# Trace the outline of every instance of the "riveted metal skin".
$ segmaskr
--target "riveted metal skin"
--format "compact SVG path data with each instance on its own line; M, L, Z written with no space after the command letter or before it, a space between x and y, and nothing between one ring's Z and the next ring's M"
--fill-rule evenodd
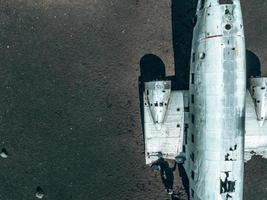
M258 77L254 78L250 78L250 92L252 97L254 101L257 117L258 122L261 127L263 126L265 121L267 117L267 77Z
M179 156L182 151L183 145L184 114L184 91L171 91L171 81L153 81L151 82L145 82L145 90L143 94L144 104L144 128L145 150L146 164L150 164L158 159L160 153L164 158L169 159L175 159L175 157Z
M153 82L149 82L145 83L145 89L147 102L150 109L151 115L153 119L153 122L158 125L159 130L162 123L163 124L165 117L166 112L170 97L171 91L171 82L169 81L155 81Z
M221 4L216 0L207 0L205 1L199 0L196 16L197 20L194 30L192 46L190 73L190 91L189 97L194 98L190 102L190 121L189 125L190 137L190 142L187 146L187 158L194 154L194 160L188 161L187 174L192 174L189 176L190 188L190 199L211 200L232 199L239 200L243 200L243 185L245 117L246 76L245 55L245 44L242 17L240 3L238 0L233 0L231 4Z
M266 119L264 123L264 121L258 120L258 115L256 112L257 108L256 107L258 103L256 101L252 96L253 88L251 92L247 91L246 100L246 115L245 128L246 132L245 137L245 161L246 161L250 160L253 155L260 155L264 157L262 158L267 158L267 126ZM250 89L254 87L255 86L252 82ZM267 97L265 100L265 104L267 107ZM260 77L256 79L260 80ZM260 83L261 87L262 89L262 83L261 85Z

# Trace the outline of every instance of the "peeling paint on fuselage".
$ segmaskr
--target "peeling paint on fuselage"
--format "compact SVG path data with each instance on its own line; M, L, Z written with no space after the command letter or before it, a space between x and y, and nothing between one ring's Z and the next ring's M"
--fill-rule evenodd
M243 25L240 3L238 0L233 0L233 4L221 4L217 1L208 0L202 5L203 1L199 1L197 12L197 22L195 26L192 47L192 58L195 54L195 60L191 59L190 75L190 97L194 96L194 103L190 103L191 121L189 125L189 135L191 140L188 144L187 158L190 154L194 154L194 161L187 161L187 174L194 174L190 179L190 199L210 199L214 200L219 199L243 199L244 137L245 129L244 125L245 113L246 77L245 54L245 45ZM227 180L234 184L234 190L222 190L221 181L225 179L224 175L228 173Z

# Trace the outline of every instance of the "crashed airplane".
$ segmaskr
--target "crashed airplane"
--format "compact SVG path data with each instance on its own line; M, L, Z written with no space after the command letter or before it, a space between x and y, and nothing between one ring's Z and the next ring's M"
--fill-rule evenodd
M159 153L163 158L174 160L183 165L189 180L189 193L190 199L207 200L243 200L243 184L244 162L249 160L254 153L267 158L267 112L267 77L254 77L250 78L247 86L246 69L246 54L244 32L240 2L239 0L199 0L196 15L193 35L190 68L190 82L189 91L179 91L171 90L172 81L166 80L156 80L144 83L143 100L144 116L143 120L146 164L151 164L159 159Z

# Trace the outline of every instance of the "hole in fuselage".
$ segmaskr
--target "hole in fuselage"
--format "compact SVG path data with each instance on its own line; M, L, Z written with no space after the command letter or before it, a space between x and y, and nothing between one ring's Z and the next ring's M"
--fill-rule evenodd
M194 95L191 95L191 103L194 104Z
M191 84L194 84L194 73L192 73L191 76Z
M199 54L200 59L204 59L206 55L203 51L202 53Z
M195 53L193 53L192 56L192 61L194 64L195 60Z
M205 0L201 0L200 7L200 9L203 9L205 4Z
M226 30L229 30L233 27L229 24L226 24L225 27Z
M191 116L191 121L193 125L195 121L195 117L193 113Z

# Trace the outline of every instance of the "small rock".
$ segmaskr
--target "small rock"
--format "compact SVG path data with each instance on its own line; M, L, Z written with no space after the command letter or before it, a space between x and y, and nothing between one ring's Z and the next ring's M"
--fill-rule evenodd
M36 190L36 194L35 195L38 199L42 199L44 196L44 192L40 186L38 186Z
M5 148L4 147L1 151L1 152L0 156L5 159L9 156L8 155L7 152Z

